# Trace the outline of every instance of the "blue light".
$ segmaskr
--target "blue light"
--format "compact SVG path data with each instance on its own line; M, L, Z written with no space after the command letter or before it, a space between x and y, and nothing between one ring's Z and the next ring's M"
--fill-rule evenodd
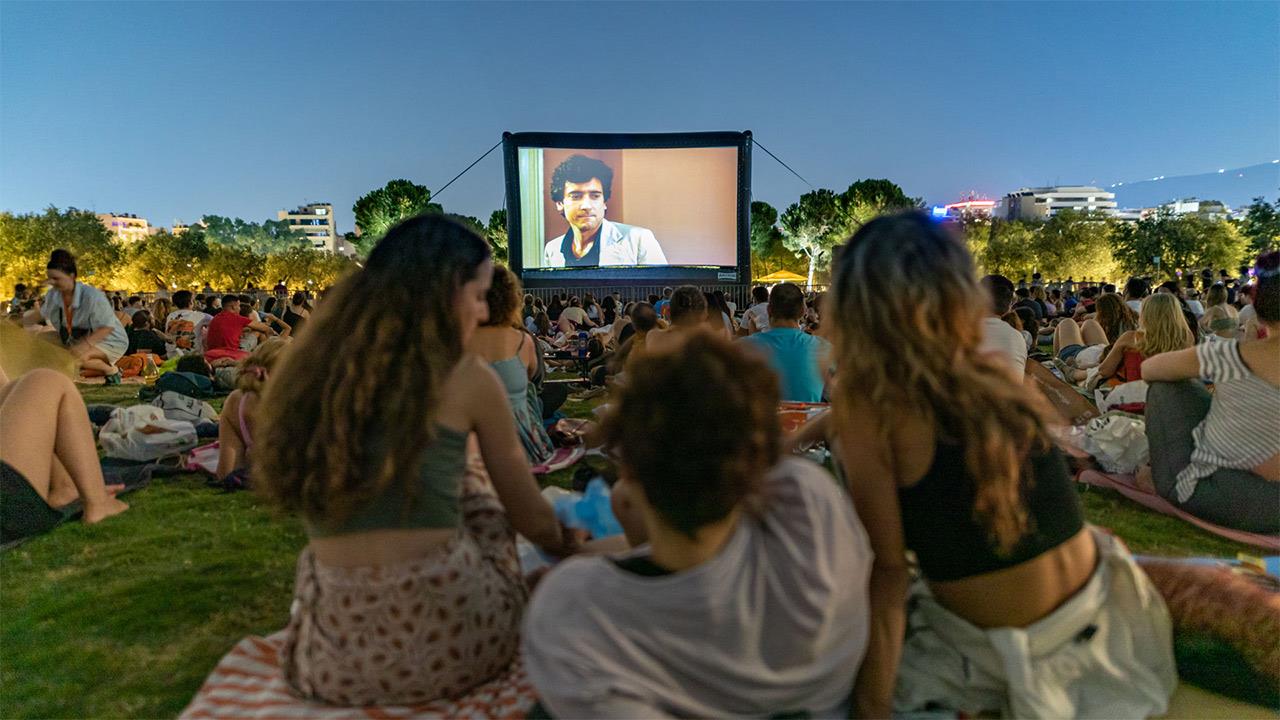
M932 217L939 218L945 218L947 215L947 211L946 207L942 206L933 206L931 209L931 213Z

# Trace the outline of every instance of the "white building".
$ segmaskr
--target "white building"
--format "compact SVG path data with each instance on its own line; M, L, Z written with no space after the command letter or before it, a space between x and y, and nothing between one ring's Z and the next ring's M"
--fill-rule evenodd
M1174 216L1193 215L1198 215L1210 220L1223 220L1230 216L1230 208L1220 201L1212 200L1200 200L1194 197L1178 200L1162 205L1160 209L1167 210Z
M278 210L278 219L289 223L292 230L302 234L309 240L313 248L341 254L350 254L352 250L337 233L332 204L327 203L309 203L292 211Z
M119 240L126 243L133 243L143 239L155 233L158 229L151 226L146 218L139 217L135 214L121 213L97 213L96 215L100 222Z
M1009 220L1045 220L1063 210L1071 210L1103 214L1109 216L1114 215L1117 207L1114 194L1093 186L1055 186L1053 187L1022 188L1005 196L1002 205L1003 216Z

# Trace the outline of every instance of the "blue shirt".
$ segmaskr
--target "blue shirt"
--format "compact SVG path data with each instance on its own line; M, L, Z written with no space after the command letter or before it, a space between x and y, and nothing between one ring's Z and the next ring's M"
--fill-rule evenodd
M101 290L77 281L74 287L72 303L72 328L66 327L63 298L60 291L50 288L44 299L41 310L44 318L50 326L61 331L65 330L69 337L75 335L72 331L91 332L104 327L111 327L111 333L97 345L111 356L119 357L126 352L129 342L125 329L117 318L110 302Z
M774 327L767 331L742 338L740 342L753 346L763 352L767 361L779 378L781 400L795 402L821 402L825 383L825 375L822 371L822 364L828 361L831 350L830 343L823 339L804 332L796 327Z

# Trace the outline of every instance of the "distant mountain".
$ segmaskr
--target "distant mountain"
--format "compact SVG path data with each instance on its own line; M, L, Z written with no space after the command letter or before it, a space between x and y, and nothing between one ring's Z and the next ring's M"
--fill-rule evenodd
M1272 200L1280 196L1280 163L1269 162L1242 168L1230 169L1221 173L1216 172L1118 184L1104 188L1116 194L1116 201L1121 208L1134 208L1151 207L1178 199L1194 197L1204 200L1220 200L1233 209L1250 204L1254 197L1262 196Z

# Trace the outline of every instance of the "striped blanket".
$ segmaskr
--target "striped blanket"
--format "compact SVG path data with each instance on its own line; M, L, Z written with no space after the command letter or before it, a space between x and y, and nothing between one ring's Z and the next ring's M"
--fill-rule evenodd
M315 718L321 720L386 720L402 718L476 718L523 719L537 700L519 657L504 675L475 688L467 695L452 701L438 701L416 706L337 707L303 700L291 694L283 678L278 660L284 633L277 633L265 638L252 636L240 641L216 666L191 702L180 715L181 719L214 718Z

